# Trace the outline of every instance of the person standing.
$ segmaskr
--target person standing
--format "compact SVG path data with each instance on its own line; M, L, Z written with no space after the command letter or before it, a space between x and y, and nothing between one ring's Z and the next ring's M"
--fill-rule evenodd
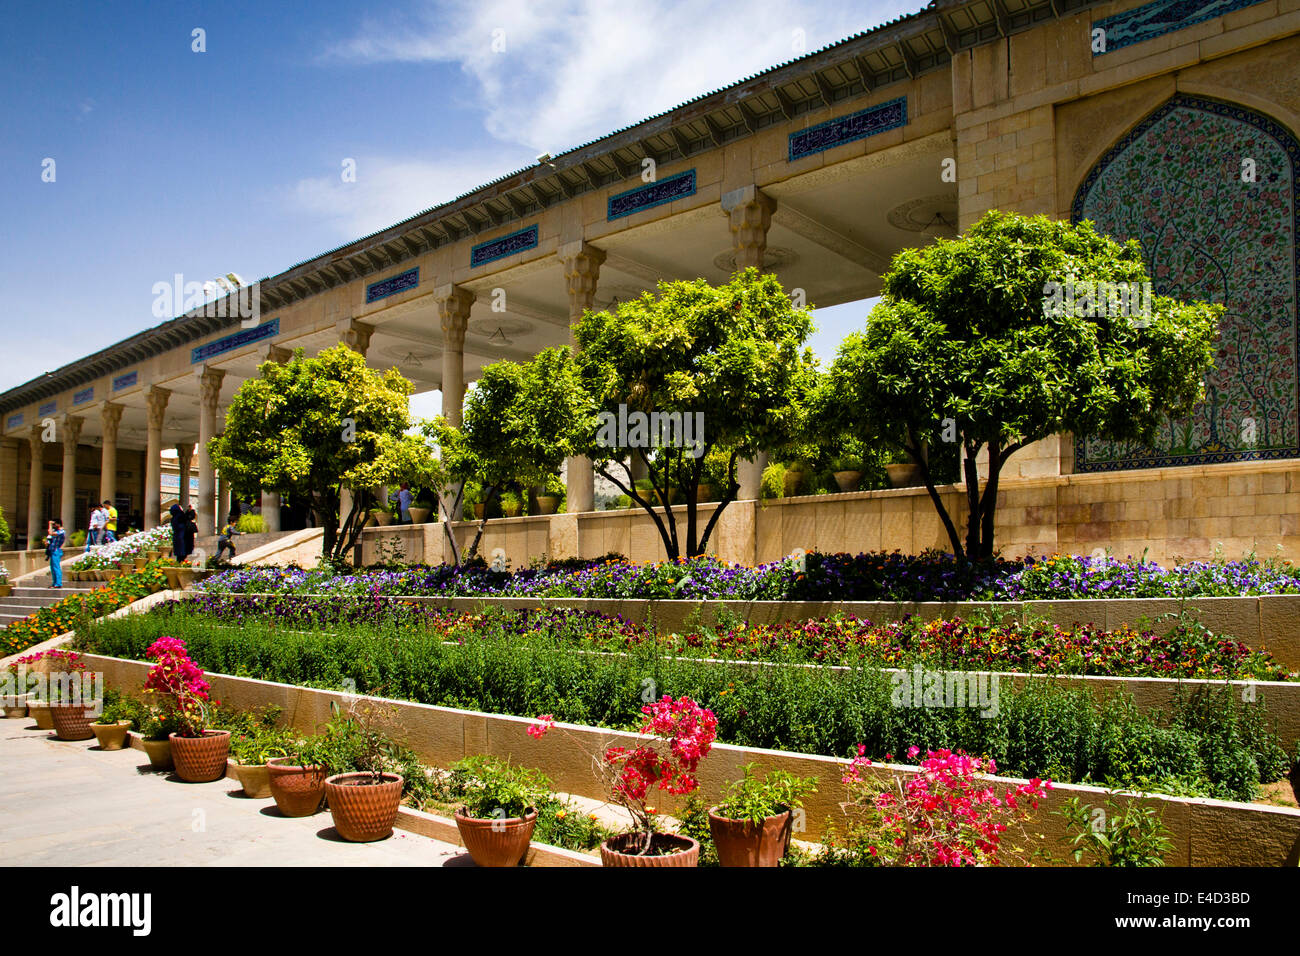
M408 482L403 482L398 493L399 519L399 524L411 524L411 519L409 510L413 502L413 496Z
M187 533L186 535L187 519L179 504L173 504L169 510L172 535L172 551L174 560L183 562L188 555L186 548Z
M111 500L105 500L103 503L106 519L102 539L104 544L113 543L117 540L116 536L119 514Z
M61 562L63 554L63 547L66 537L61 520L55 519L47 523L46 552L50 564L52 583L52 587L61 589L63 585Z
M195 541L199 531L197 521L197 513L192 504L187 509L185 513L186 526L185 531L186 538L185 545L185 551L187 560L194 552L195 548Z
M238 518L232 513L228 518L227 523L218 531L218 549L216 557L217 564L221 562L225 550L229 549L231 558L236 557L236 550L233 544L233 537L239 533L236 522Z
M100 536L104 525L105 517L100 507L96 504L90 513L85 545L85 552L89 553L91 549L100 543Z

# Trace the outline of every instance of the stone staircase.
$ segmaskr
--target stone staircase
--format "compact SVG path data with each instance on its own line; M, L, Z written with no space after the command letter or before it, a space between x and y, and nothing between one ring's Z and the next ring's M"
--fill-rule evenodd
M47 572L44 576L44 581L27 579L22 586L14 585L10 597L0 597L0 629L4 629L11 623L22 620L39 609L56 603L72 594L88 594L101 584L94 582L74 582L66 581L62 589L56 589L49 586L49 577Z

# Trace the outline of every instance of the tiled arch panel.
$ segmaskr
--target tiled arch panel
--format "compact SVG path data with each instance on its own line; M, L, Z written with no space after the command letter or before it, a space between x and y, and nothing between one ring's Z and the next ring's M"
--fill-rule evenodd
M1090 437L1076 439L1076 470L1083 472L1300 457L1300 376L1297 372L1298 333L1297 234L1300 223L1296 192L1300 147L1293 133L1267 116L1231 103L1179 94L1143 120L1097 162L1077 192L1071 215L1076 222L1087 218L1116 239L1139 239L1157 293L1226 304L1213 370L1206 376L1206 398L1186 419L1166 419L1151 447ZM1244 160L1253 161L1254 182L1243 180Z

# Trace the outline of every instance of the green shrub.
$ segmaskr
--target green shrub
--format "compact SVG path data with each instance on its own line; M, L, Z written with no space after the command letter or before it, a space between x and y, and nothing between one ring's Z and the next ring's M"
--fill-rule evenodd
M249 513L245 513L240 515L236 523L236 528L238 532L245 534L256 534L265 533L267 529L266 521L262 515Z
M1245 800L1254 799L1259 783L1279 779L1288 762L1259 704L1240 702L1225 688L1176 697L1167 714L1142 711L1127 694L1097 701L1089 691L1036 681L1014 691L1003 684L996 714L984 718L976 708L895 707L890 676L873 667L755 666L659 656L654 646L633 645L620 655L583 654L543 630L519 633L502 618L449 644L440 630L413 631L389 622L372 626L334 626L330 634L289 631L251 620L238 627L220 625L186 607L102 621L80 633L79 646L86 651L138 659L158 635L184 633L193 659L208 671L324 688L354 687L357 691L437 705L527 716L550 713L558 720L624 729L640 727L645 692L691 697L715 711L720 742L842 757L862 742L869 757L946 748L994 758L1001 773Z

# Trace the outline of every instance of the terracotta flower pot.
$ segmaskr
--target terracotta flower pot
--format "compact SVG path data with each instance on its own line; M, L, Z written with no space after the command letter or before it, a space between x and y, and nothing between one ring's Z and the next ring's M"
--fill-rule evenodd
M145 738L140 738L142 746L149 760L151 768L158 770L171 769L173 765L170 740L152 740Z
M29 699L28 704L28 711L31 717L36 721L36 725L38 729L49 730L53 730L54 726L53 719L48 702L42 701L33 701Z
M180 590L180 585L179 578L180 572L180 568L171 566L161 568L166 578L168 588L172 590Z
M517 502L516 503L508 504L503 503L501 506L504 517L516 517L520 515L523 506Z
M12 593L12 585L5 583L0 583L0 597L9 597Z
M462 842L476 865L483 867L516 867L524 857L530 844L538 813L534 809L521 818L499 818L483 819L465 815L463 808L457 810L454 816Z
M792 815L789 810L766 818L760 826L748 820L738 820L717 815L715 806L709 810L710 832L716 848L720 865L724 867L776 867L787 851L792 831Z
M834 478L841 491L846 493L856 491L862 476L861 471L848 470L834 472Z
M486 507L485 503L477 503L473 505L473 512L476 519L483 519Z
M87 715L88 706L84 703L74 703L70 704L51 704L49 710L58 739L71 741L88 740L95 736L90 723L95 714Z
M161 559L163 552L160 550L147 550L145 554L147 561L155 561Z
M176 774L182 781L199 783L214 781L225 775L231 732L222 730L207 730L199 737L186 737L175 734L170 735L172 758Z
M635 841L641 839L639 834L623 834L604 841L600 847L602 864L607 867L694 867L698 865L699 845L696 840L677 834L655 833L652 838L651 852L643 856L635 852Z
M369 514L374 522L380 526L389 526L392 520L392 516L390 512L379 510L372 510Z
M427 523L431 513L431 509L412 506L408 510L411 520L413 524L420 524Z
M325 772L322 766L299 766L288 762L290 758L271 758L267 763L271 794L281 814L291 817L310 816L318 811L325 791Z
M196 578L196 571L191 568L179 568L177 575L178 584L181 589L186 589L192 586Z
M919 467L913 463L895 463L885 465L891 486L896 488L914 486L920 484L920 476Z
M0 701L3 701L3 717L11 719L26 718L28 711L28 702L32 696L27 693L0 697Z
M149 562L149 559L142 557L136 557L133 562L135 571L141 571L145 569Z
M91 729L98 741L100 749L104 751L115 751L123 749L131 724L130 720L106 724L97 723L91 724Z
M537 496L538 514L547 515L555 514L557 511L559 500L558 496L544 495Z
M384 773L377 783L372 774L362 772L334 775L325 780L325 792L335 828L344 839L353 842L372 842L385 839L391 835L401 799L405 779L399 774Z
M246 796L255 799L262 799L272 796L268 770L266 766L261 764L253 765L240 764L232 760L228 763L233 768Z

